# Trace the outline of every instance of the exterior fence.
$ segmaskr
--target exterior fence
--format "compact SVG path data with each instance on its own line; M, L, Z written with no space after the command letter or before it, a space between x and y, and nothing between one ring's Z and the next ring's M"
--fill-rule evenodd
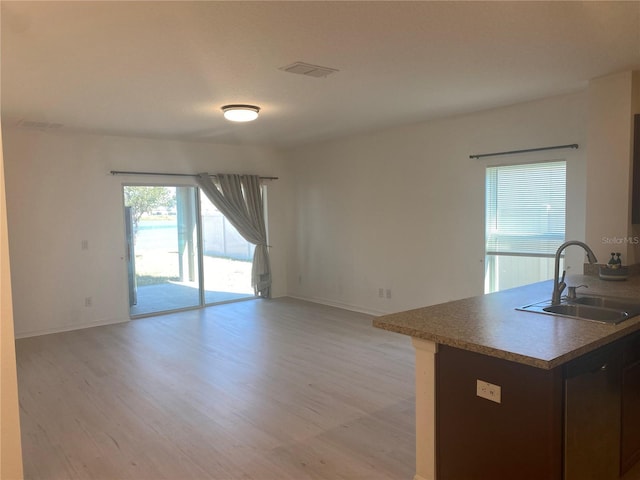
M202 216L203 248L204 255L223 257L250 262L253 258L254 245L246 241L228 221L221 213L217 214L207 214Z

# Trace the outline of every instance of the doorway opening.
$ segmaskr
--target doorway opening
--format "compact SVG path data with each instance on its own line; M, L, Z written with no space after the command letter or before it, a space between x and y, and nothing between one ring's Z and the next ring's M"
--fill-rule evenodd
M132 317L149 315L254 297L251 281L251 269L254 246L242 238L237 231L195 186L137 185L125 185L123 189L125 211L130 313Z

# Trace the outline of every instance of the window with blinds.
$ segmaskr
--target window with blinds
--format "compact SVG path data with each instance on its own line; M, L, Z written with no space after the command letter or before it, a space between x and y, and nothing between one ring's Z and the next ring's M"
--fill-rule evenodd
M485 292L488 293L552 278L554 267L553 263L555 252L565 239L566 169L566 161L555 161L542 163L491 167L486 168L486 243Z

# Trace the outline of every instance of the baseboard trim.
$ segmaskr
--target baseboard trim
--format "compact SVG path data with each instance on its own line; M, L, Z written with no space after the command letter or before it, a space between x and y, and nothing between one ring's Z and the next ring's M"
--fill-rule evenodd
M363 307L354 305L337 302L326 299L315 297L309 297L297 295L291 295L290 293L287 297L318 304L330 306L359 313L375 316L379 316L384 315L390 312L385 312L368 309Z
M110 319L80 324L66 325L58 327L46 329L42 329L15 333L15 339L27 338L44 335L60 333L88 328L128 322L130 318L122 319ZM295 295L283 295L273 298L282 298L287 297L309 302L333 307L373 316L380 316L390 313L370 309L359 306L338 302L316 297L310 297ZM259 297L247 299L241 299L241 301L248 300L253 300ZM142 318L146 315L142 315L135 318ZM154 316L159 315L156 313L148 316ZM175 312L166 312L169 313L177 313Z
M125 319L118 318L120 319L109 319L80 324L66 325L58 327L24 332L16 332L15 338L18 339L53 334L95 327L123 323L130 321L129 317Z

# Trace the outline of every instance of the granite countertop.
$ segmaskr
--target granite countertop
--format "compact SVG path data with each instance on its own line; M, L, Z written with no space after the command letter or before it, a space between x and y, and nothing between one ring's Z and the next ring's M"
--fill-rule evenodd
M618 339L640 330L640 315L616 325L603 324L590 321L514 310L518 307L550 299L553 285L551 280L508 290L378 317L372 322L375 327L399 333L544 369L551 369ZM578 290L578 295L601 294L640 300L640 276L635 276L623 281L604 281L595 276L572 275L567 278L567 285L587 284L590 288Z

